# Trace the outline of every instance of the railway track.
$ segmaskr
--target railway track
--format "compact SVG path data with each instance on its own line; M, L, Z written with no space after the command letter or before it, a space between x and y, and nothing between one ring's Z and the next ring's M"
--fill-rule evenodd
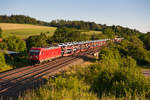
M86 52L82 52L80 53L75 55L75 56L59 58L56 60L40 65L30 66L13 70L8 72L2 73L0 75L1 80L0 81L0 97L5 98L3 99L8 99L10 97L16 96L16 95L19 91L24 90L27 88L32 87L34 84L36 87L36 83L38 85L39 82L43 81L43 77L46 76L52 75L53 73L54 72L60 70L65 66L72 63L72 62L77 60L80 59L80 56L84 56L84 55L92 53L96 51L97 50L92 51L90 50Z

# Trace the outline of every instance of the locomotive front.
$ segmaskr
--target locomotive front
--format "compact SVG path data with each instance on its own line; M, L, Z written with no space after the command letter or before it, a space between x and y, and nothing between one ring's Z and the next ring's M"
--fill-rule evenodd
M39 63L39 59L40 51L42 51L38 48L31 48L29 51L29 59L30 63Z

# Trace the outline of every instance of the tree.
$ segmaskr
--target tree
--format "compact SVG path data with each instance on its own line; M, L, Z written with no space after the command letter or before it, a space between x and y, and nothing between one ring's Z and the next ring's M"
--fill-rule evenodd
M136 60L138 64L145 64L150 62L149 56L148 55L148 51L144 48L143 43L140 39L135 36L131 36L128 40L123 40L118 46L120 53L122 53L125 57L126 55L130 56Z
M115 32L110 28L106 28L103 30L103 34L107 35L109 39L110 38L114 38L115 36Z
M2 29L0 27L0 38L2 38Z
M4 54L0 52L0 67L6 66L4 65L6 64Z
M26 46L25 41L15 36L11 36L9 37L4 39L3 42L3 46L6 46L7 48L7 50L15 51L19 52L24 51L26 50Z
M67 42L67 35L68 33L66 28L57 28L57 29L54 34L53 36L53 40L56 42L60 43L63 42Z
M52 20L50 23L51 26L60 27L74 28L78 29L91 30L101 30L101 26L100 25L95 23L96 22L91 22L77 21L73 21L59 20Z
M5 50L7 50L8 49L7 44L8 43L2 42L0 44L0 49Z
M142 34L140 37L140 38L144 43L145 46L147 50L150 50L150 32L147 32L147 34Z
M62 27L61 28L57 28L57 29L54 34L52 38L53 38L53 41L59 43L67 42L80 41L85 39L83 37L86 35L82 34L81 33L81 32L75 29L70 28L66 28Z
M47 41L47 36L43 33L39 34L41 35L34 36L30 36L26 41L27 48L28 50L33 47L43 47L48 46Z

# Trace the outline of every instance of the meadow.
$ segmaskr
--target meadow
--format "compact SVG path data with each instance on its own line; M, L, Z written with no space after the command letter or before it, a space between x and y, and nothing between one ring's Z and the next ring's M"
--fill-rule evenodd
M102 34L102 32L100 31L83 31L82 33L89 35L95 34L96 35Z
M9 36L16 35L16 36L21 38L23 39L27 38L32 35L32 36L35 35L39 35L41 33L45 33L49 36L52 36L56 29L56 27L52 27L40 26L36 25L24 24L20 24L6 23L0 23L0 27L2 28L3 32L3 36L4 38Z

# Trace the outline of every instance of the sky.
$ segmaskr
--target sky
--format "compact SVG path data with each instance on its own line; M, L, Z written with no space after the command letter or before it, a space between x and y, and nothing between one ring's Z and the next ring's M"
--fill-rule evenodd
M72 20L76 20L93 21L99 24L114 25L120 25L126 27L133 28L131 29L136 29L142 32L150 32L150 0L0 0L0 15L5 15L18 14L25 15L36 18L36 19L49 22L52 20L59 19Z

